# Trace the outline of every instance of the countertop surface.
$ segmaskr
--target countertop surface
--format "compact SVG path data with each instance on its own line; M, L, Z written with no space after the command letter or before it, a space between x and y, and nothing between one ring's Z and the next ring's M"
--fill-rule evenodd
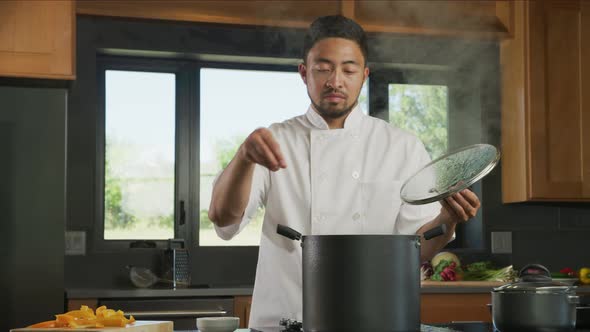
M189 297L246 296L252 295L253 286L219 286L217 287L200 287L178 288L174 289L170 288L84 288L78 288L66 289L67 299L94 298L132 298L165 297Z
M252 295L253 289L253 285L221 286L212 285L214 286L199 286L173 289L169 288L134 288L130 287L126 288L70 288L66 289L67 299L94 298L127 298L158 297L196 297L219 296L248 296ZM423 281L421 291L423 294L444 293L488 293L494 288L504 284L500 282L479 282L465 281L449 282ZM578 286L577 291L581 293L590 293L590 286Z
M475 323L457 323L441 325L422 325L420 331L424 332L491 332L495 331L491 323L485 323L477 322ZM279 327L270 327L266 328L240 329L236 330L236 332L281 332L283 328ZM574 331L586 332L590 332L590 329L577 329ZM192 332L199 332L197 331L189 331Z

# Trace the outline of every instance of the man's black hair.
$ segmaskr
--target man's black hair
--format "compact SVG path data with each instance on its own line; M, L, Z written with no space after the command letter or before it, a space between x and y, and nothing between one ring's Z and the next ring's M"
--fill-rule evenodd
M355 42L360 48L365 60L365 67L367 63L368 54L367 37L362 27L353 20L340 15L318 17L310 26L305 36L303 46L303 61L306 62L309 51L318 41L327 38L344 38Z

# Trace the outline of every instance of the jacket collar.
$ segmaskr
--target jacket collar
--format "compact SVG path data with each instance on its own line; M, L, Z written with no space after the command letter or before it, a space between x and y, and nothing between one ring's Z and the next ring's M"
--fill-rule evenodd
M310 105L306 113L307 118L315 129L321 129L326 130L330 129L329 126L323 118L314 110L313 106ZM352 129L358 126L361 121L362 116L364 115L361 110L359 105L357 104L350 113L349 113L344 122L344 129Z

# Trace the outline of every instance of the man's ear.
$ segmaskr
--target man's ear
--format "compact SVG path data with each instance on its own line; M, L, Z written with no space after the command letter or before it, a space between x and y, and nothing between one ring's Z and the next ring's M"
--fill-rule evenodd
M301 77L305 85L306 83L307 85L306 75L307 69L305 64L304 63L300 63L298 67L298 70Z
M365 82L368 77L370 73L370 71L368 67L365 67L364 72L364 80Z

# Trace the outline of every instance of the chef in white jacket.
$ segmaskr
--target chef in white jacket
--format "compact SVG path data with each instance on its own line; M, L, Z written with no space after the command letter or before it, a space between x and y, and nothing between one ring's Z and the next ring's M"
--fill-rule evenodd
M312 104L304 114L266 128L257 129L249 135L225 170L220 174L214 185L209 217L214 221L217 234L224 239L231 239L245 227L261 205L266 207L263 226L249 326L276 326L281 318L302 319L302 302L301 249L299 242L291 241L276 233L277 224L281 223L307 235L342 234L418 234L442 224L448 227L445 235L423 242L421 249L421 260L428 260L454 237L455 224L466 221L475 215L480 206L479 198L469 190L462 191L441 202L418 206L404 204L399 197L402 182L431 160L422 143L413 135L379 119L363 114L357 101L361 88L368 76L366 35L357 23L341 15L320 17L312 23L304 41L303 63L298 67Z

